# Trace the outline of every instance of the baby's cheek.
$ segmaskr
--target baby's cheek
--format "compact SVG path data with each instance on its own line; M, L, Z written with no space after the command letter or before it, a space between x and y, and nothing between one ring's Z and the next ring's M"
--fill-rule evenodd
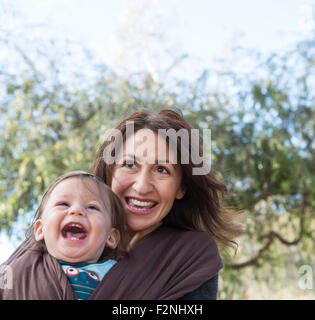
M97 231L98 232L102 232L107 233L105 232L111 228L111 226L110 217L106 214L105 218L103 214L103 216L96 217L93 223L95 228Z

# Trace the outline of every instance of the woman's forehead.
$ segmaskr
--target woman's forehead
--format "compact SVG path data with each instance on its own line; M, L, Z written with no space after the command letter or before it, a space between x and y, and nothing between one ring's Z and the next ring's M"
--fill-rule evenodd
M175 164L177 163L176 154L178 153L172 148L171 148L169 143L167 143L165 137L159 134L148 128L144 128L139 130L132 135L126 138L126 142L124 143L123 150L124 155L128 155L133 156L137 159L142 162L153 163L166 163L164 162Z

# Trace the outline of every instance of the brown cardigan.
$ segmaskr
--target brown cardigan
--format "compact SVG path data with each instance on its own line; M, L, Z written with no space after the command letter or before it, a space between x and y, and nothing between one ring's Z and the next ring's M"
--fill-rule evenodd
M129 255L116 263L104 277L89 299L98 300L155 300L159 299L168 300L177 299L196 289L206 281L216 275L223 265L216 244L206 233L193 231L184 231L162 226L142 238ZM4 264L10 266L13 274L13 288L0 289L0 299L23 300L72 300L76 298L71 286L58 261L46 252L26 249L21 245Z

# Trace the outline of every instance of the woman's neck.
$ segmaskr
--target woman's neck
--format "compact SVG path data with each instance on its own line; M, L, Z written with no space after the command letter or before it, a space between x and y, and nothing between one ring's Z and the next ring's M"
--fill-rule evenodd
M144 230L138 231L128 230L127 233L127 238L129 242L128 249L129 252L143 237L152 232L160 226L162 225L162 222L160 222Z

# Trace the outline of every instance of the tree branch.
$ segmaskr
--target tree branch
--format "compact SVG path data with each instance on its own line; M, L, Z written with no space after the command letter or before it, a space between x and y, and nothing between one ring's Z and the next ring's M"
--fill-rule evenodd
M275 239L277 239L283 244L288 246L297 245L301 240L303 236L304 230L304 218L308 204L309 190L304 190L303 195L302 208L300 216L300 230L299 235L295 240L291 241L289 241L285 239L278 233L274 231L271 231L267 234L261 237L262 238L266 238L268 239L264 246L262 247L254 257L242 263L238 263L229 265L226 266L229 268L236 269L240 269L246 267L256 265L258 265L259 261L259 260L265 252L269 249L270 245L274 242Z
M247 261L242 263L238 263L226 266L233 269L239 269L250 266L259 264L258 263L259 258L260 259L264 252L268 250L274 239L273 235L272 237L271 235L268 240L264 246L259 250L256 256L252 258Z

